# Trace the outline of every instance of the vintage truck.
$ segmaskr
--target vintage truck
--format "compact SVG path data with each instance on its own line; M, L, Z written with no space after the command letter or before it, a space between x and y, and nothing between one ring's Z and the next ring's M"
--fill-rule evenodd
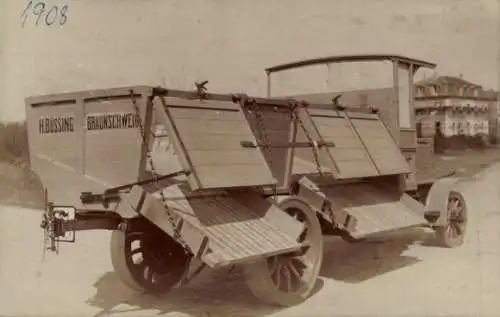
M451 177L421 181L416 178L417 142L413 114L413 76L420 67L436 67L432 63L395 55L354 55L313 59L267 68L269 94L266 98L235 94L217 94L206 91L205 83L198 83L194 91L182 91L159 87L139 86L61 93L26 98L30 159L31 168L37 174L46 190L46 206L42 222L48 250L56 250L60 241L75 241L75 231L102 229L112 231L110 251L112 264L123 283L138 291L164 293L188 279L190 262L195 258L208 267L240 266L251 291L260 299L268 303L285 306L300 303L310 295L318 276L323 257L323 235L338 235L350 242L360 241L373 235L411 227L426 226L434 229L436 240L445 247L456 247L462 244L466 232L467 210L464 198L453 188L459 179ZM363 94L368 106L357 106L358 91L344 91L331 102L318 104L297 98L272 97L270 91L272 74L301 67L356 62L385 62L392 70L394 85Z

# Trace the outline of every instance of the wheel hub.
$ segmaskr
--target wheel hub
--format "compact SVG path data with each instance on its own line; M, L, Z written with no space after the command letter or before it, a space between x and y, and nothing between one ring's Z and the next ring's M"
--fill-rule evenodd
M174 245L170 240L165 237L152 235L152 236L146 238L140 243L143 244L143 256L147 266L148 264L153 271L159 274L165 274L169 272L169 267L176 266L180 264L179 257L181 260L184 256L177 251L177 245Z

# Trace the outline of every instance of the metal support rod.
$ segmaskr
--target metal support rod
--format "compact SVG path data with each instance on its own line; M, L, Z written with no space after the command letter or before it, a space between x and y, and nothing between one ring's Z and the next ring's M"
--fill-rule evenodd
M259 142L256 143L252 141L241 141L240 144L243 148L251 148L264 147L268 146L271 148L306 148L315 147L315 146L319 148L324 147L335 147L335 144L333 142L329 142L319 141L314 143L312 142L288 142L268 144L259 143Z
M271 73L268 71L266 71L267 87L267 98L270 98L271 96Z
M325 87L325 91L327 94L330 90L330 81L331 65L332 64L328 63L326 65L325 63L326 69L326 74Z

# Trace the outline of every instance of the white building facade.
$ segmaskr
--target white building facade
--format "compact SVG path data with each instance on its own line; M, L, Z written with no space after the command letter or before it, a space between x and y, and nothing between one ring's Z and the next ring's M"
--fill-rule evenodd
M422 81L415 85L415 103L417 126L419 137L433 137L438 131L445 137L450 137L459 135L470 136L489 136L491 131L490 127L492 116L498 117L495 115L497 107L494 93L490 91L484 91L481 86L466 81L457 77L441 76L434 78Z

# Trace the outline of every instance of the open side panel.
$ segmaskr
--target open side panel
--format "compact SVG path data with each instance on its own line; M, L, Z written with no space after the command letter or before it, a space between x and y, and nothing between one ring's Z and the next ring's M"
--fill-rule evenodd
M377 114L353 113L346 113L349 117L352 124L365 146L369 154L381 175L386 175L405 174L411 172L411 168L384 124L380 119Z
M321 148L321 150L327 152L330 158L330 168L333 173L337 172L336 178L341 179L401 174L409 173L411 169L388 130L377 114L348 111L338 111L334 109L313 109L300 109L299 115L302 121L312 123L306 128L311 133L317 133L317 140L332 142L334 146Z
M269 148L263 148L263 154L272 171L274 177L278 183L277 188L288 188L288 186L293 148L290 144L293 142L294 122L291 118L292 116L292 111L291 107L271 104L272 103L260 104L258 102L252 107L245 107L244 111L255 137L260 144L264 144L269 143Z
M324 142L333 142L334 146L321 148L324 157L328 157L329 168L332 172L336 172L336 177L341 179L374 176L378 175L377 169L370 157L363 143L349 121L342 112L328 109L299 109L299 116L303 122L310 122L310 125L305 127L311 133L316 133Z
M274 185L276 181L259 147L242 147L241 141L257 142L239 104L227 101L209 100L192 100L170 97L155 98L155 106L164 107L167 118L167 128L169 134L175 136L172 141L183 165L184 169L191 171L188 180L192 190L239 187Z

